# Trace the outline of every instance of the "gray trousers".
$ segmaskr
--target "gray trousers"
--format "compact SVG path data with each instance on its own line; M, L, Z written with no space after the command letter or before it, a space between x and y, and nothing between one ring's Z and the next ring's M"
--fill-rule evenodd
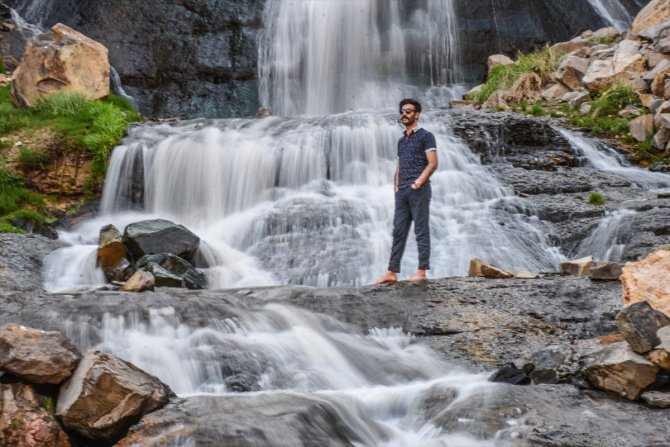
M403 188L395 193L395 204L393 238L393 242L388 270L394 272L400 272L400 265L412 221L413 222L417 242L419 262L418 268L424 270L430 269L430 242L429 219L429 206L432 193L430 183L426 183L420 188L415 190L410 187Z

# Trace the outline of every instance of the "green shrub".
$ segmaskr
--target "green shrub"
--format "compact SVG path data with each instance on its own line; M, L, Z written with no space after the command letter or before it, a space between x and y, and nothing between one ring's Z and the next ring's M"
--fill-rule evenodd
M83 95L76 93L69 93L63 92L48 97L48 98L40 100L35 107L35 110L55 117L62 117L79 115L86 109L88 102Z
M542 106L538 104L534 104L528 113L531 115L536 116L542 116L548 114Z
M639 101L638 94L628 87L623 85L604 92L598 95L591 103L592 116L596 117L609 116L617 116L618 112L628 105L637 104Z
M38 152L28 147L25 147L20 149L17 159L17 161L21 169L28 171L33 170L43 170L47 165L50 157L46 154Z
M14 226L6 221L0 220L0 233L18 233L22 234L26 232L24 230Z
M597 206L605 204L607 202L607 198L601 193L597 191L593 191L588 194L587 202L592 205L597 205Z
M6 167L0 163L0 217L18 210L23 205L30 205L42 210L43 206L43 199L39 194L29 191L25 186L23 181L20 177L16 176Z
M515 64L505 65L499 65L492 68L488 74L487 80L480 91L471 98L478 101L486 101L495 90L511 88L514 82L524 74L532 72L541 74L554 72L558 67L558 62L563 53L558 53L547 47L542 50L526 55L519 55Z
M6 69L4 61L4 59L2 56L2 54L0 54L0 74L4 74L6 73Z

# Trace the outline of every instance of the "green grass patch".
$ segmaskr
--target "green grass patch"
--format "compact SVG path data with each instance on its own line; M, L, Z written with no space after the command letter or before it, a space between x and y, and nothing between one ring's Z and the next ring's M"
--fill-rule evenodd
M600 93L591 103L591 115L595 117L608 116L617 116L618 112L627 106L639 103L638 94L627 86L618 86L610 90Z
M598 206L603 205L607 202L607 198L601 193L597 191L593 191L588 194L587 202L592 205Z
M540 74L550 73L556 70L562 53L558 53L546 47L542 50L525 55L519 55L515 64L503 65L499 65L491 69L488 74L487 80L480 91L467 99L485 102L494 91L501 89L508 89L523 75L527 73L534 72Z
M47 165L49 161L49 156L46 154L38 152L28 147L24 147L20 149L17 159L20 168L26 171L37 170L43 170Z
M2 54L0 54L0 74L4 74L6 73L6 69L4 59L2 56Z
M55 416L56 414L56 403L54 398L50 396L40 396L39 399L41 406L47 410L51 416Z

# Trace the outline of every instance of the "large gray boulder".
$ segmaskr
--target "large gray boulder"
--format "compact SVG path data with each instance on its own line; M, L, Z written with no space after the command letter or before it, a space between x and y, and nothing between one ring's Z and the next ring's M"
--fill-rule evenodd
M111 440L117 439L125 433L129 426L136 422L145 414L164 406L174 394L168 387L155 377L148 374L130 363L104 352L90 350L85 354L70 380L61 387L56 410L57 415L67 428L89 438Z
M191 260L198 249L200 241L199 237L194 234L183 226L164 219L156 219L142 221L130 224L126 227L123 237L123 242L133 255L135 259L139 259L143 256L161 253L172 253L186 260Z
M78 349L70 343L68 339L59 332L53 331L48 332L13 324L8 324L0 328L0 370L5 371L34 383L41 384L59 384L70 377L81 356Z
M642 390L653 383L660 368L632 351L626 342L615 343L592 355L586 357L584 374L591 384L597 388L614 392L630 400L635 400L639 397Z

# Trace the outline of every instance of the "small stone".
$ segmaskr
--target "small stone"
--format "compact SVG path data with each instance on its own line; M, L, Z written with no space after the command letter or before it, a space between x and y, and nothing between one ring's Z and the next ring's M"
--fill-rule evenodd
M622 265L618 263L600 261L602 262L594 262L591 267L590 274L592 280L618 280L622 272Z
M670 352L666 351L663 349L655 349L648 354L649 360L653 363L661 368L666 369L670 369Z
M641 394L641 399L651 406L658 408L664 408L662 409L670 408L670 392L652 391L648 391Z
M515 277L518 279L536 279L540 277L538 273L526 271L521 271L517 273L516 272Z
M496 54L494 55L490 55L487 59L487 67L488 71L489 71L496 66L501 65L509 65L514 64L513 60L507 56L503 54Z
M592 256L586 257L562 263L559 266L559 273L562 275L587 276L590 272L593 260Z
M498 268L494 266L487 264L483 264L481 267L481 272L485 277L492 278L499 278L497 279L505 278L509 278L513 277L513 273Z
M634 119L629 122L629 129L631 134L637 141L642 142L646 140L646 139L653 134L654 126L654 116L650 114L647 114Z
M140 292L148 290L153 290L155 285L155 279L153 275L149 272L141 270L136 271L120 289L122 291L136 292Z
M468 276L473 277L482 277L484 276L481 271L481 267L484 263L483 259L477 258L473 258L470 262L469 267Z
M492 375L489 379L492 382L505 383L515 385L531 385L531 379L528 375L534 370L534 366L529 364L524 366L520 371L514 364L510 362L501 366L497 372Z

